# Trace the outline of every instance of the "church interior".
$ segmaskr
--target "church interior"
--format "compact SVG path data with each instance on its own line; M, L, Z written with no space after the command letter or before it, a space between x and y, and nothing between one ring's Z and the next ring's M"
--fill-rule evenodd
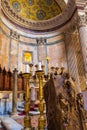
M87 1L85 0L0 0L0 130L87 130Z

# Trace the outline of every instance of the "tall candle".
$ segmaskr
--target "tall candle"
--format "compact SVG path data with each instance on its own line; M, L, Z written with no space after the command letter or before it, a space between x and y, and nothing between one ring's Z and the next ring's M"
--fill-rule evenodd
M25 65L25 72L28 73L29 73L30 69L29 71L29 65Z
M39 62L38 65L38 70L42 70L41 66L41 62Z

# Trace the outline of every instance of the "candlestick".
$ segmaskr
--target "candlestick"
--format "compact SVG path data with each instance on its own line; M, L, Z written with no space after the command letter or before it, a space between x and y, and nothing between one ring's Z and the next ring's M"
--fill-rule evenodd
M25 92L25 114L26 112L24 119L24 130L31 130L31 123L29 115L30 107L30 87L29 82L31 75L30 73L24 73L23 76L24 77L26 81Z
M40 115L39 120L38 129L40 130L44 130L45 126L45 120L46 122L44 115L44 107L43 94L43 78L44 72L40 70L36 71L36 73L37 77L38 75L39 83L39 102L40 100L39 107Z

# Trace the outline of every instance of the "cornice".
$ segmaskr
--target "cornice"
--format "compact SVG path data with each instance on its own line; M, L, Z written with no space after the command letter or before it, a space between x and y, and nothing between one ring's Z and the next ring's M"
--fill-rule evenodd
M5 30L2 29L1 27L0 29L3 32L4 35L10 39L14 39L17 40L21 44L29 45L29 46L38 46L37 43L30 43L30 42L25 42L25 41L23 41L20 39L20 35L19 34L17 34L17 32L11 30L9 35L7 32L5 32ZM46 43L47 46L54 45L54 44L57 44L61 42L64 42L64 37L63 36L64 34L59 34L60 35L52 36L52 37L46 38L47 40L54 37L55 38L55 37L58 37L58 39L53 42L48 42ZM36 39L35 37L34 39ZM16 33L16 34L15 34ZM62 36L61 35L62 35ZM61 36L61 37L60 36ZM28 38L28 37L27 37ZM40 38L40 37L39 37ZM45 38L45 37L44 37Z

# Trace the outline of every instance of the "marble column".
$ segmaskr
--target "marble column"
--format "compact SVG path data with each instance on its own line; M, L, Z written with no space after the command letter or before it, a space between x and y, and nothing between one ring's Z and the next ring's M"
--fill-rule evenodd
M16 68L13 70L14 78L14 82L13 91L12 104L12 113L13 117L15 115L17 115L17 76L18 72Z
M79 31L80 41L82 49L83 58L84 62L84 66L86 79L87 79L87 15L84 11L83 15L80 15L79 18Z

